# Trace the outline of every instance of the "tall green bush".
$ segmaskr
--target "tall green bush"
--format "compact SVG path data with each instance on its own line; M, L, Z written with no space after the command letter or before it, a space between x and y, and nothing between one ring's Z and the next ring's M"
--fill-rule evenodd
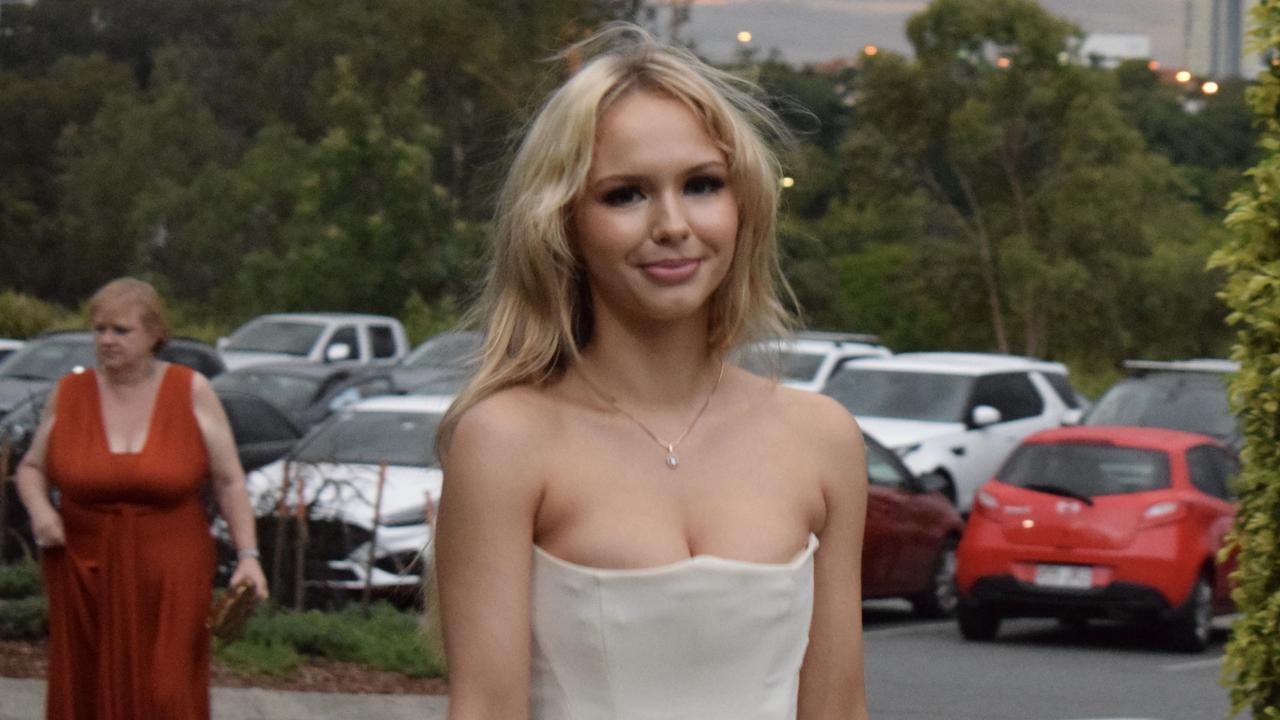
M32 296L10 290L2 290L0 294L0 337L19 338L29 338L49 328L68 313L65 309Z
M1231 310L1227 322L1237 330L1233 356L1243 366L1230 385L1233 405L1240 418L1245 438L1243 470L1238 480L1241 503L1228 551L1238 551L1237 587L1233 596L1242 615L1228 645L1222 676L1230 688L1233 716L1247 707L1255 720L1280 720L1280 530L1276 527L1280 516L1280 68L1274 65L1247 94L1261 129L1262 160L1248 172L1251 184L1232 198L1226 223L1233 237L1214 255L1210 265L1224 268L1229 275L1221 296ZM1260 50L1280 50L1280 0L1262 0L1253 12L1255 42Z

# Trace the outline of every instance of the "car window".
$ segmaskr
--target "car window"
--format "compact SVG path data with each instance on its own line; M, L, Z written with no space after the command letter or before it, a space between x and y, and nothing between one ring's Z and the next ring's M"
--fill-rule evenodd
M381 359L395 357L397 350L394 332L390 326L379 324L370 324L368 328L372 357Z
M1168 458L1164 452L1145 449L1083 443L1060 444L1033 443L1020 446L996 474L1001 482L1021 487L1041 486L1061 489L1091 497L1105 495L1118 495L1162 489L1170 486Z
M962 422L965 403L970 394L974 378L970 376L861 368L856 363L840 368L828 381L822 392L840 402L856 416L883 417L938 422Z
M215 379L212 384L215 390L230 390L254 395L265 399L277 407L291 413L301 413L312 403L320 384L316 378L249 369L224 374Z
M251 322L235 332L228 339L225 349L231 351L269 352L300 356L308 356L326 327L320 323L285 320L262 319Z
M402 366L414 368L467 368L474 364L480 352L483 336L477 332L448 332L431 338L420 345L402 361Z
M1110 388L1090 411L1085 421L1087 425L1130 425L1165 428L1207 434L1224 441L1237 436L1237 422L1230 410L1226 388L1222 380L1215 376L1187 373L1180 375L1154 375L1143 378L1122 380Z
M970 408L985 405L993 407L1000 412L1002 422L1038 416L1044 411L1043 401L1026 373L1005 373L983 376L977 379Z
M161 359L189 367L209 378L213 378L221 374L224 369L221 362L211 350L206 350L196 347L181 345L170 342L156 355Z
M237 445L242 445L298 439L299 434L290 421L277 409L261 398L245 395L225 395L220 397L227 414Z
M1071 384L1067 376L1058 373L1042 372L1042 375L1057 395L1067 407L1075 409L1080 407L1079 395Z
M1229 486L1228 468L1222 457L1223 453L1216 447L1206 445L1188 449L1186 456L1191 482L1200 491L1215 498L1230 500L1232 496Z
M55 381L77 368L91 368L97 364L92 340L86 336L78 340L61 340L55 339L37 340L25 346L6 359L0 369L0 377L31 380Z
M815 380L826 356L825 354L801 352L794 350L780 350L764 347L754 347L740 352L737 361L739 366L752 373L766 377L776 377L784 381L811 382Z
M326 353L328 348L341 344L347 345L350 351L349 359L357 359L360 355L360 348L358 343L357 332L355 326L347 325L339 327L335 330L326 347Z
M335 416L306 439L296 459L307 462L329 462L429 467L438 465L431 439L442 416L433 413L378 411L347 411Z
M879 446L869 443L865 446L868 465L868 479L871 484L885 487L905 489L910 485L908 479L898 464L894 462L889 451Z

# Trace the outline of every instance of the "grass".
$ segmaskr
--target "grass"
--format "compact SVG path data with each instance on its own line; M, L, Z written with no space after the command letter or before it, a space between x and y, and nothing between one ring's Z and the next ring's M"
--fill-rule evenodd
M336 612L272 610L262 610L251 619L242 638L217 649L216 657L233 671L245 674L286 675L296 670L306 655L356 663L375 670L398 672L410 677L444 677L445 667L437 643L424 631L418 615L400 611L386 603L374 603L367 612L357 607Z

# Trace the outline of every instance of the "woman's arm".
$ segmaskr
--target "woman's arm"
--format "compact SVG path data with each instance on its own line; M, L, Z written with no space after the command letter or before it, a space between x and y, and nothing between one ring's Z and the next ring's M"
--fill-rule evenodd
M537 427L523 402L508 391L471 407L459 422L445 455L443 487L435 547L443 636L450 679L449 720L525 720L528 716L530 669L530 580L535 519L541 494L538 446L523 429Z
M819 439L818 456L823 459L823 490L826 503L826 516L815 558L814 608L809 643L801 673L798 713L798 720L867 720L863 663L861 589L862 542L867 501L866 452L859 429L850 414L829 398L815 396L810 400L815 406L806 413L816 424L812 436Z
M32 442L18 466L15 476L15 483L18 494L31 520L33 536L37 545L43 547L62 546L66 541L61 517L50 501L48 482L45 469L49 436L54 424L58 392L56 387L49 395L39 424L35 431Z
M192 384L192 396L194 412L209 456L211 480L221 513L227 524L238 558L237 566L230 579L231 587L245 581L252 584L260 599L268 596L267 582L257 555L256 527L247 492L244 473L239 460L232 432L223 407L204 376L194 372Z

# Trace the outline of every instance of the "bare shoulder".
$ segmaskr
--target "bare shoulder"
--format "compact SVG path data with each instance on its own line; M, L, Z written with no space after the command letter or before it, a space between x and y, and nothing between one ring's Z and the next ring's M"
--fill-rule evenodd
M852 414L837 401L825 395L778 385L775 391L774 403L780 416L791 426L820 446L847 446L851 441L861 446L861 432Z
M483 399L464 411L458 420L443 456L445 471L487 474L488 468L501 467L503 476L536 474L545 458L548 437L559 423L556 404L542 388L520 385L501 390ZM532 472L516 472L521 468Z

